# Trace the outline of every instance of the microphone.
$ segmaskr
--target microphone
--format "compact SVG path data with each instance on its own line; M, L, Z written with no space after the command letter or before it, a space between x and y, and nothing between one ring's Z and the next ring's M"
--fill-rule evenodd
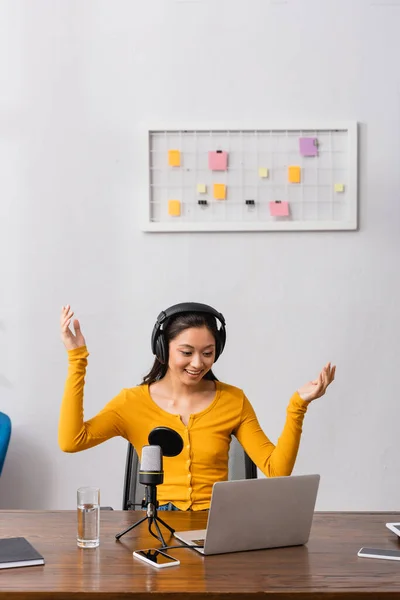
M171 428L165 427L156 427L150 432L148 437L149 445L143 445L139 470L139 483L145 485L145 496L142 503L142 508L146 508L146 516L116 535L117 540L131 530L146 520L148 521L149 531L152 535L162 543L162 548L166 548L167 546L159 526L159 522L173 534L175 530L157 516L158 503L157 498L157 485L162 484L164 479L163 462L163 455L170 457L178 455L183 450L183 440L179 434ZM154 522L158 535L153 532L151 528Z
M147 516L152 520L156 517L158 505L157 496L157 485L162 483L164 478L161 447L157 445L146 445L148 446L143 446L139 470L139 482L145 486L145 496L142 503L142 507L147 509Z
M147 445L143 446L139 471L139 483L148 486L156 486L163 483L164 478L162 448L158 445Z
M148 516L156 516L158 507L157 494L157 485L162 484L164 480L163 461L163 455L170 457L178 455L183 450L183 439L176 431L168 427L161 426L155 428L150 432L148 437L149 445L143 446L139 470L139 483L145 485L145 497L143 500L142 507L147 509Z

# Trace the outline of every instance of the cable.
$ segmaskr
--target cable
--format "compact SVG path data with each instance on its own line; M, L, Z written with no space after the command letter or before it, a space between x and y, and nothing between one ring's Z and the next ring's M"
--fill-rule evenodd
M158 540L158 542L162 544L163 547L164 545L162 539L153 532L151 527L152 523L150 519L148 522L148 525L149 533Z
M178 545L162 547L160 550L174 549L183 548L187 549L204 548L204 545L197 545L181 544L183 545Z
M131 510L131 507L141 506L139 507L144 508L143 503L134 503L130 501L127 504L127 510Z

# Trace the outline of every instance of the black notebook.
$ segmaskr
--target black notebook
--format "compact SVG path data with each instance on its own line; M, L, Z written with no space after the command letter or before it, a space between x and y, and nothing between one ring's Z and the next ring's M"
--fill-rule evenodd
M15 538L6 538L0 539L0 569L18 567L41 565L45 563L44 559L24 537L17 537Z

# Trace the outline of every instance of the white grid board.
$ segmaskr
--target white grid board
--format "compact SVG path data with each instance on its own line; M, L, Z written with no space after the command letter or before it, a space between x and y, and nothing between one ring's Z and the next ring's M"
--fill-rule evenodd
M357 123L333 126L259 129L152 129L147 131L149 155L148 168L148 189L143 229L147 231L196 231L353 230L357 228ZM209 152L228 152L228 165L226 171L214 171L209 168ZM299 144L300 138L317 138L317 156L302 156ZM289 202L289 216L277 217L271 216L271 202ZM296 166L301 168L301 183L289 183L288 166ZM218 183L226 185L226 200L215 200L213 194L213 186ZM180 166L170 166L168 162L169 150L180 150ZM180 204L180 216L171 216L168 211L169 200L178 200ZM199 193L196 188L200 184L206 185L206 193ZM268 169L268 177L260 177L259 169ZM342 192L335 191L335 184L344 185ZM247 205L245 201L254 200L254 205ZM206 205L198 204L199 200L207 201Z

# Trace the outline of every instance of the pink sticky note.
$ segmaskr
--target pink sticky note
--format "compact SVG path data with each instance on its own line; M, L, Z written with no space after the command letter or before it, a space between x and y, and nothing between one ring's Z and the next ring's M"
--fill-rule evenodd
M210 151L208 154L208 161L209 169L216 171L223 171L227 170L228 153L223 151Z
M289 203L285 201L286 202L282 202L276 201L274 202L270 202L269 204L270 212L271 216L280 217L289 215Z
M305 138L299 138L299 144L300 154L303 156L317 156L318 152L317 138L313 137L309 138L303 137Z

